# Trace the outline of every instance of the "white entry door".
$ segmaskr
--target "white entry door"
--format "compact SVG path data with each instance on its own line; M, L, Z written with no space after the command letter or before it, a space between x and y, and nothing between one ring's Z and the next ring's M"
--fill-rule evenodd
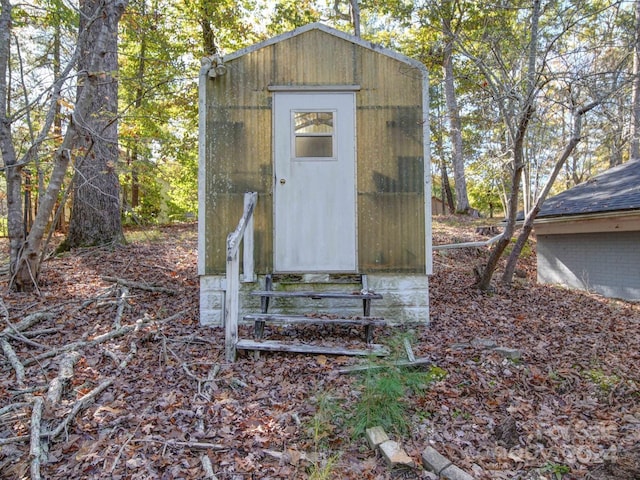
M356 245L355 122L355 104L354 93L280 93L274 93L274 229L275 272L355 272L357 268Z

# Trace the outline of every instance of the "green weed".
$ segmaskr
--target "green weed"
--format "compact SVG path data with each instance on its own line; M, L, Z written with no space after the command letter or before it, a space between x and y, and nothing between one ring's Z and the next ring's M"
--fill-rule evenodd
M407 397L424 393L433 382L440 380L446 376L446 371L436 366L430 367L427 371L417 370L400 366L394 364L394 358L400 357L399 350L404 351L404 336L398 336L389 342L392 353L390 358L375 364L363 374L359 387L360 394L353 413L349 421L353 437L362 436L366 429L375 426L380 426L388 432L403 435L409 431L408 408Z
M584 372L585 377L588 379L598 387L603 393L607 394L611 392L615 386L621 382L621 378L614 374L607 374L600 369L592 369Z
M339 459L339 454L332 455L323 461L321 452L328 450L329 446L329 441L335 430L335 422L342 417L343 413L341 408L333 397L326 393L320 393L315 398L317 405L316 413L312 417L307 431L308 431L312 441L314 450L313 461L307 469L308 479L321 480L334 478L333 471Z
M311 464L307 471L309 480L323 480L334 479L333 470L334 470L339 459L339 455L335 454L323 461L318 460Z
M335 423L341 419L344 415L342 408L337 402L336 399L327 393L319 393L315 398L317 405L316 413L312 417L307 431L308 431L314 446L315 452L317 453L328 448L328 442L336 427Z
M558 464L550 461L544 464L540 470L543 473L551 473L557 480L561 480L564 475L571 472L571 468L566 465Z

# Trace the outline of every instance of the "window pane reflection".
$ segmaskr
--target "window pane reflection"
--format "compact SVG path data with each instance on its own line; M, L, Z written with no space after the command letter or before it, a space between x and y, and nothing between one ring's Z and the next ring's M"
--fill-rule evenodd
M295 112L294 116L295 134L333 134L333 112Z
M295 155L297 158L308 157L333 157L333 140L332 136L296 136L295 143Z

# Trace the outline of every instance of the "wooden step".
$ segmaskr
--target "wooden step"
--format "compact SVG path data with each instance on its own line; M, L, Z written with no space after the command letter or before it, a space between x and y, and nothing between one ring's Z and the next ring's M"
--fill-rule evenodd
M246 320L250 320L254 321L254 337L259 340L263 338L264 332L264 327L266 322L282 324L292 324L315 325L327 324L350 325L365 326L365 339L368 345L373 343L374 327L386 325L386 321L379 317L359 316L348 318L338 318L330 316L318 315L288 315L261 313L259 314L248 314L243 317Z
M331 347L312 344L307 344L273 341L257 341L242 339L236 343L236 349L245 350L261 351L282 352L313 354L335 355L356 356L385 356L390 353L383 345L371 344L367 349L351 349L344 347Z
M338 299L360 299L364 300L379 299L383 299L382 295L372 292L328 292L306 291L283 291L261 290L251 292L252 295L257 296L275 298L273 297L286 298L298 298L302 297L314 299L321 299L325 298Z
M304 324L308 325L319 324L327 324L366 326L370 325L375 326L386 326L387 322L382 317L372 317L358 316L346 318L337 318L332 316L318 315L288 315L276 314L260 313L258 314L248 314L244 316L244 320L267 322L282 324Z

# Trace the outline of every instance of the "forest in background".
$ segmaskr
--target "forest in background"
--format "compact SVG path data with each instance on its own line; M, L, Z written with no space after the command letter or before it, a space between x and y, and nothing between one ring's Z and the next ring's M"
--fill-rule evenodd
M130 0L120 20L118 44L118 87L119 159L117 167L121 189L122 214L126 223L154 223L189 218L197 212L197 80L200 58L206 55L228 53L316 20L354 34L349 1L285 1ZM502 116L516 115L524 82L530 29L531 1L370 1L359 2L359 21L361 37L399 51L424 63L430 69L432 150L434 194L455 208L460 199L455 184L466 182L469 206L484 215L505 216L509 187L510 142ZM635 1L542 1L539 30L541 38L536 69L544 84L537 94L536 109L525 139L525 165L521 206L531 205L571 134L571 108L597 99L601 102L584 123L581 141L565 164L552 191L557 193L629 158L632 117L632 85L635 36ZM21 4L13 9L8 68L7 105L19 158L34 142L34 136L44 122L51 86L77 43L79 6L73 2L47 0ZM56 127L47 134L35 158L23 169L24 194L29 197L25 215L32 218L51 168L52 155L76 102L76 72L69 72L58 100ZM445 94L445 57L450 57L462 144L456 147L449 123L451 110ZM452 157L460 147L464 166L464 178L453 169ZM452 189L451 202L447 198L444 181Z

